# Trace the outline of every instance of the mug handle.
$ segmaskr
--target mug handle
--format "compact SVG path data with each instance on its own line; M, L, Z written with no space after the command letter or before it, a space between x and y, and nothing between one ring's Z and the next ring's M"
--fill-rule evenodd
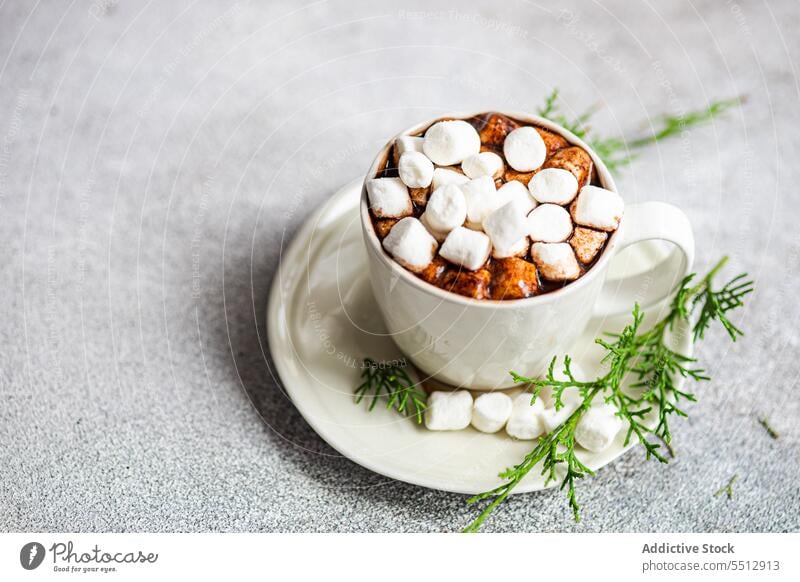
M651 201L629 205L626 209L620 229L621 240L618 244L618 254L611 259L610 269L619 271L624 274L616 279L612 276L607 278L594 312L595 317L611 316L630 312L637 301L644 311L672 298L681 282L690 272L693 264L695 251L694 235L688 217L677 207L668 203ZM619 252L632 245L651 240L668 241L676 246L666 257L662 257L653 264L653 259L638 260L640 269L636 268L637 259L629 253L620 256ZM624 275L625 270L634 271L633 275ZM642 263L647 268L641 269Z

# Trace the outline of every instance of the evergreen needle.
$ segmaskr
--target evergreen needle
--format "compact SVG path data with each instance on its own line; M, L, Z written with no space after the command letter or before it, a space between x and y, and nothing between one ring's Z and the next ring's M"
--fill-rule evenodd
M414 416L418 424L423 423L423 414L428 396L411 379L405 370L403 365L397 364L380 364L369 358L364 358L362 368L362 383L355 389L355 401L357 405L367 397L369 401L368 411L373 410L380 399L386 398L386 408L395 410L405 416Z
M555 377L556 356L552 359L545 378L529 378L510 372L515 382L528 385L534 402L543 388L550 386L557 406L566 388L578 389L583 399L582 404L555 430L540 438L533 450L518 464L498 475L505 481L494 489L474 496L468 500L469 504L490 500L488 504L463 531L475 532L531 470L541 463L541 473L546 476L545 483L560 480L576 521L581 517L576 492L576 481L594 473L582 463L576 450L575 427L598 395L615 406L627 429L625 440L626 445L634 439L644 446L647 459L653 458L663 463L669 462L662 450L672 453L670 421L674 416L686 417L685 403L695 401L695 395L679 387L679 379L710 380L703 369L696 367L694 359L673 351L667 344L665 335L679 320L692 325L692 333L696 341L703 339L705 332L713 321L719 321L734 342L742 332L727 320L728 312L743 305L743 297L753 291L753 284L744 274L735 277L718 291L713 288L713 279L727 262L726 256L695 284L696 275L690 275L683 280L667 315L646 332L641 329L644 316L637 303L632 312L632 320L621 333L594 340L607 351L603 359L607 372L591 381L577 381L572 372L570 355L563 357L563 380ZM634 382L624 391L622 384L629 376Z
M726 494L729 500L733 498L733 486L735 482L738 478L738 474L734 474L730 479L726 485L722 487L714 493L714 497L718 497L724 493Z
M636 157L636 152L652 144L680 135L691 128L700 126L713 120L730 109L743 103L744 98L721 99L713 101L706 107L679 115L664 115L654 119L652 125L652 133L630 139L621 136L605 138L590 136L591 127L588 123L599 107L594 106L574 117L567 116L561 111L558 88L546 96L544 105L538 109L538 114L564 127L580 138L585 140L605 163L609 170L614 171L631 163Z

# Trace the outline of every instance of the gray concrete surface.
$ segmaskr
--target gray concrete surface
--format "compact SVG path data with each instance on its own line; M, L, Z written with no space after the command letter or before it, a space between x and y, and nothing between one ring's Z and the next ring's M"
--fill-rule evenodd
M554 85L574 111L598 102L597 133L634 135L661 112L679 112L718 97L747 95L746 105L713 125L648 151L618 177L626 197L669 200L685 208L697 230L699 268L731 253L733 268L751 272L759 289L738 319L748 336L735 345L716 332L699 349L715 381L697 388L700 399L688 420L676 424L677 459L667 467L646 461L638 449L580 486L585 520L576 526L560 492L515 497L487 524L487 531L779 531L800 530L800 437L798 393L798 243L800 115L797 72L800 13L794 1L560 2L557 7L533 2L418 2L399 9L393 2L4 2L0 3L0 274L0 529L62 531L449 531L464 525L474 514L461 497L393 482L342 459L313 433L283 394L265 345L264 305L281 250L307 215L340 185L365 171L374 150L388 135L418 119L451 109L504 108L533 109ZM734 474L740 475L732 501L711 495ZM782 436L771 440L756 419L766 415Z

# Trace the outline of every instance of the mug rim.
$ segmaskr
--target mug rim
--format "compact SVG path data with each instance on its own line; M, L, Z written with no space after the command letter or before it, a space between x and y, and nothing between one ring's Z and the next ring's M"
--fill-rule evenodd
M619 226L611 235L599 259L586 273L577 280L570 282L562 287L544 294L515 299L478 299L461 295L438 287L421 279L394 260L383 248L370 216L366 187L366 181L375 177L379 166L391 152L391 148L398 137L416 134L442 119L464 119L491 112L538 125L555 132L563 137L572 145L579 146L589 154L597 170L602 187L618 194L616 185L610 172L602 160L591 147L576 135L560 125L542 117L530 113L500 110L481 110L473 113L456 113L449 115L439 115L434 118L421 122L403 130L391 138L379 151L373 161L363 182L360 203L361 225L369 248L395 275L424 292L442 299L466 306L490 308L512 308L530 304L546 304L560 299L569 293L576 292L589 285L605 268L612 257L625 223L624 214Z

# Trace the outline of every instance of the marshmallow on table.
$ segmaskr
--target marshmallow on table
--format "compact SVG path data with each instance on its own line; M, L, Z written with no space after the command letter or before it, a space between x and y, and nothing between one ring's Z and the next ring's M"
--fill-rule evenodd
M506 201L516 201L521 204L527 214L537 206L537 202L532 197L527 187L521 182L515 180L503 184L497 191L500 198Z
M377 218L399 218L409 216L413 213L412 203L406 185L398 178L377 178L367 180L366 185L370 208Z
M525 207L516 201L511 201L493 212L482 222L484 230L491 240L493 247L505 250L512 249L515 244L519 244L520 240L526 238L528 227L526 218Z
M467 206L467 226L478 230L482 229L483 221L489 214L501 206L503 206L506 201L498 195L494 180L488 176L484 176L472 180L460 186L466 200Z
M565 241L570 235L573 229L572 221L568 212L562 207L555 204L543 204L536 207L527 217L528 233L532 241L553 243Z
M600 250L608 238L608 233L583 227L576 227L570 240L570 244L573 248L578 259L582 263L587 264L594 260Z
M460 430L468 427L472 419L473 400L471 394L465 390L459 390L451 392L434 391L428 397L424 415L425 424L428 429L436 431L449 430Z
M512 404L512 410L506 426L506 431L510 437L522 440L531 440L536 438L544 432L544 428L540 417L543 407L541 400L537 398L533 405L531 402L531 393L524 392L514 397Z
M490 176L494 178L500 177L503 173L504 165L502 159L498 154L491 152L482 152L468 157L461 164L462 169L469 178L476 178L482 176Z
M617 434L623 426L622 420L616 415L617 410L613 405L603 402L591 407L586 411L578 422L575 429L575 438L579 445L591 452L599 452L605 450L613 441Z
M519 172L529 172L538 169L545 162L547 151L546 146L541 136L535 128L527 126L515 129L506 136L503 146L504 155L508 164L515 170Z
M474 400L471 424L478 430L485 433L495 433L503 428L511 415L512 407L512 399L507 395L500 392L494 392L483 394Z
M542 278L557 282L569 281L577 279L581 273L580 269L571 246L567 243L546 243L536 242L531 245L531 257Z
M565 205L572 201L578 192L578 181L572 173L566 170L558 168L545 168L535 174L528 184L529 191L533 198L542 203L552 203L560 205Z
M489 237L484 233L459 226L450 232L441 247L439 252L442 257L453 263L473 271L478 269L485 264L491 251L491 243Z
M432 181L434 169L433 163L422 153L413 151L402 153L398 163L398 171L400 178L405 185L411 188L424 188L430 185Z
M460 185L469 182L470 178L464 174L454 170L445 168L436 168L434 171L432 181L432 187L434 190L448 184L455 184Z
M413 217L405 217L394 225L388 235L384 238L382 243L385 250L400 264L413 272L421 272L431 263L438 247L438 243L419 220Z
M480 149L480 136L473 126L464 120L447 120L435 123L425 132L423 147L423 151L436 165L446 165L459 164L471 155L479 153Z
M434 190L429 199L425 210L423 224L433 231L434 237L438 233L445 235L457 227L462 225L466 219L467 211L466 199L458 185L450 184Z
M393 152L393 156L395 164L399 164L399 160L403 153L410 152L416 152L423 153L423 148L424 138L415 136L400 136L395 139Z
M572 208L572 215L576 223L605 231L612 231L618 227L624 211L624 203L622 199L617 193L595 186L585 186L581 190Z

